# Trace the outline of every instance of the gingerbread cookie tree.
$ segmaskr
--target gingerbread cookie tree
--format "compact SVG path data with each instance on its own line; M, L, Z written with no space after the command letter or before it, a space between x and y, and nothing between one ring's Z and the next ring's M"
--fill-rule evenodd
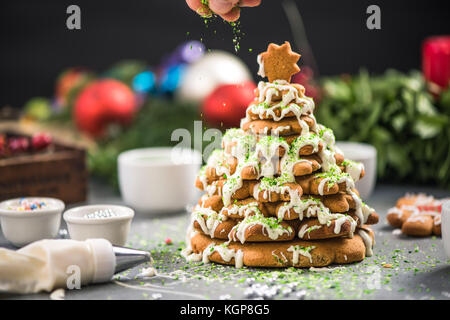
M378 215L360 199L353 183L364 176L364 170L361 164L345 159L343 154L335 146L334 134L331 130L317 123L314 114L314 101L307 97L303 85L289 83L291 76L300 70L296 63L301 56L291 51L290 43L286 42L281 46L270 44L267 51L258 56L259 70L258 74L268 78L270 82L259 82L255 99L248 107L239 129L228 129L222 140L222 149L214 151L198 175L196 186L206 192L192 212L192 218L187 234L187 248L182 252L189 260L251 266L270 267L299 267L324 266L334 263L349 263L362 260L371 253L374 240L373 232L366 226L378 222Z

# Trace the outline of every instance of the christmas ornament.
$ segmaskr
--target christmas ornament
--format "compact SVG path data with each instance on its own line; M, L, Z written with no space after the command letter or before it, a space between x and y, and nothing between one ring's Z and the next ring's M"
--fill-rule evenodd
M256 89L256 85L252 82L245 82L241 84L227 84L218 86L203 102L202 113L204 118L208 124L216 126L222 126L226 128L239 126L241 118L245 117L245 112L247 107L254 98L254 90Z
M305 88L305 92L306 96L311 97L316 100L320 100L321 93L320 91L320 87L315 83L313 70L307 66L303 66L302 71L292 76L292 83L298 83L304 86Z
M34 150L42 150L48 147L52 142L52 138L49 134L43 133L36 133L38 134L33 135L31 141L31 145Z
M179 86L181 82L182 78L185 73L186 69L186 64L176 64L167 69L160 79L160 84L159 88L160 92L165 93L171 93L175 91Z
M439 36L435 37L431 37L425 40L422 46L422 67L424 76L428 83L430 91L435 94L439 94L443 90L449 87L450 79L450 36Z
M103 79L94 82L86 86L80 94L75 102L74 115L75 121L79 129L95 137L103 135L107 126L112 123L118 123L122 125L126 125L130 123L134 117L137 107L135 96L129 87L119 81L112 79Z
M49 99L40 97L36 97L31 99L25 104L24 109L24 116L29 119L40 121L42 121L46 120L51 116L52 112L51 105Z
M134 79L136 75L147 70L147 65L144 61L134 60L125 60L119 62L115 64L108 70L102 75L102 78L112 78L120 81L131 87Z
M185 101L194 102L202 102L204 98L210 94L218 85L225 84L236 84L248 81L252 81L251 75L246 65L236 56L224 51L211 51L194 63L188 66L186 72L176 93L178 98Z
M193 63L198 60L204 55L205 51L205 46L201 42L193 40L195 41L189 41L185 42L180 45L170 54L163 58L161 63L159 69L164 70L169 68L175 65L183 63L184 64L189 64Z
M80 88L87 83L93 78L93 74L86 70L82 68L70 68L62 73L58 78L55 89L55 102L54 104L58 110L59 109L64 108L68 106L71 94L76 90Z
M162 59L162 61L157 70L158 76L158 91L163 94L172 94L179 86L186 70L186 66L193 63L198 60L204 55L205 47L200 41L188 41L178 46L173 52Z
M156 83L156 80L155 75L152 71L148 70L149 71L145 71L138 74L133 78L132 85L133 90L138 93L148 93L154 91Z

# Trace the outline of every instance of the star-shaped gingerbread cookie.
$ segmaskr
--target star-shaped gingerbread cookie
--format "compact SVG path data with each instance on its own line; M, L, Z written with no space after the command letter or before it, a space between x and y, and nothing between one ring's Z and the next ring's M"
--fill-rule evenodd
M276 80L285 80L289 82L292 76L300 71L300 69L297 64L297 63L301 55L292 51L290 43L286 41L283 45L280 46L273 43L270 43L266 52L261 53L258 58L258 61L260 61L260 70L259 74L268 78L269 82L272 82Z

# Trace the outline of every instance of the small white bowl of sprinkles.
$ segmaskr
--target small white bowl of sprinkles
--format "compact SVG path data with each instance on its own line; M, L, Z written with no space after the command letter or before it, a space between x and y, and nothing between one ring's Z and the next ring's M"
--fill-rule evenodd
M61 214L65 207L64 203L59 199L43 197L26 197L7 200L0 203L0 221L3 233L6 239L12 243L15 247L21 247L38 240L55 238L59 231L61 220Z
M132 219L134 216L134 210L124 206L103 204L101 205L91 205L78 207L68 210L64 213L63 217L67 224L68 230L71 238L75 240L84 240L94 238L102 238L110 241L113 245L124 246L126 242L128 235Z

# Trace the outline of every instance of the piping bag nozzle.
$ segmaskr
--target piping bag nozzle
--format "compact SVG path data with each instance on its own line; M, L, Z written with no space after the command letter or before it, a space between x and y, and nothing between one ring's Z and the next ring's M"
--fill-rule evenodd
M129 248L117 246L113 246L113 250L116 260L115 269L114 273L118 273L144 263L151 261L151 257L150 253L146 251Z

